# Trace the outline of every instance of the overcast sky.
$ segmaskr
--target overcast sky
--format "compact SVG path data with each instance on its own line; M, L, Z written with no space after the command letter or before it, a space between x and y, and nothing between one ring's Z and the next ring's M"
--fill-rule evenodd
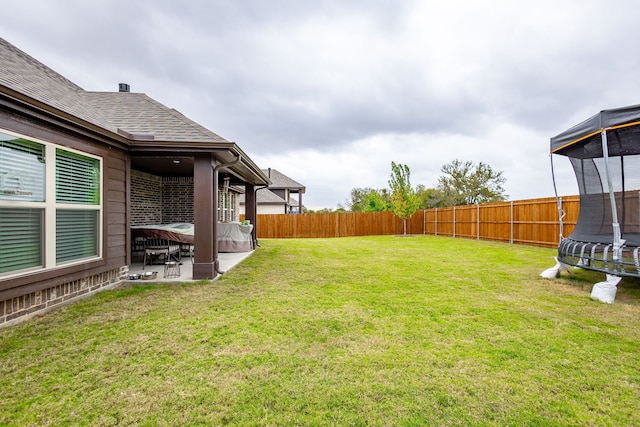
M307 186L303 201L309 209L334 208L348 199L352 187L387 188L392 161L410 166L412 184L435 187L443 165L456 159L487 163L506 177L506 192L511 200L554 196L548 139L604 109L640 104L640 2L629 0L499 0L395 1L211 0L0 0L3 17L0 36L89 91L117 91L120 81L177 110L230 141L235 141L262 168L272 167ZM559 195L577 194L577 187L567 159L554 156Z

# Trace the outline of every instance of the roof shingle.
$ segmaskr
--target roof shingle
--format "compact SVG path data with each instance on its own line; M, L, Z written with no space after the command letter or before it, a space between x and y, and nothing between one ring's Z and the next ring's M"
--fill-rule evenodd
M305 191L305 186L283 174L275 169L270 168L261 170L268 176L271 181L269 188L278 189L301 189L302 193L306 192Z
M170 141L211 142L229 142L223 138L183 115L175 109L171 109L142 93L116 92L84 92L85 102L111 122L117 123L119 128L133 134L142 134L153 135L155 140Z
M144 94L124 92L88 92L0 37L0 85L35 100L116 134L121 129L131 134L142 134L153 135L155 140L168 141L203 142L228 142L228 141L176 111L167 107Z

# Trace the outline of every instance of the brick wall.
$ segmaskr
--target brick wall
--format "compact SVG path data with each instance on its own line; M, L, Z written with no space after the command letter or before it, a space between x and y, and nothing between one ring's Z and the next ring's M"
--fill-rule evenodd
M164 177L162 180L162 224L175 223L194 223L193 203L194 191L193 177Z
M131 225L165 224L172 223L194 223L193 208L193 177L161 177L134 170L131 171Z
M162 178L158 176L153 175L134 170L131 171L131 189L130 196L131 202L130 206L131 212L131 226L151 224L158 224L162 223Z
M42 314L64 303L73 301L86 296L92 295L100 291L117 286L125 279L128 273L128 266L116 269L70 282L24 295L0 302L0 327L10 325L18 321L24 320L28 316Z
M193 177L161 177L134 170L131 172L131 225L167 224L172 223L194 223L193 203L194 191ZM233 220L238 220L240 209L239 197L235 197L234 216ZM220 189L218 196L221 200L222 194Z

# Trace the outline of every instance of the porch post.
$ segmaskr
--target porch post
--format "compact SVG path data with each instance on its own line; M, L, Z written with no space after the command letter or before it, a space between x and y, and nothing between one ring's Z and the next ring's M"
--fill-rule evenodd
M214 224L217 220L215 216L217 211L217 190L216 175L213 168L215 162L210 153L196 155L194 159L194 251L193 280L212 279L216 277L214 252L215 233Z
M253 226L252 233L252 247L256 249L256 235L257 217L256 190L254 184L245 184L245 219L249 221Z

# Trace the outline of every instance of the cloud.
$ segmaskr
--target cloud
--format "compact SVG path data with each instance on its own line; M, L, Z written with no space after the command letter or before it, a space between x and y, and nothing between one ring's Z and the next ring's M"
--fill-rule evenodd
M236 142L262 167L274 167L307 186L306 202L313 208L330 207L343 202L353 187L386 187L392 160L410 165L414 184L435 185L442 165L456 158L486 163L505 173L507 193L513 198L553 196L548 147L549 138L603 109L638 103L640 54L635 45L640 36L640 28L635 22L640 6L630 0L539 1L526 3L500 0L488 4L470 0L435 2L408 0L394 2L361 0L303 2L291 0L247 1L93 0L62 0L54 4L44 0L25 0L3 7L10 19L5 20L3 37L88 90L116 91L118 82L128 82L134 91L143 92L188 116L226 138ZM576 192L571 172L558 158L562 191Z
M432 188L437 186L438 177L442 175L441 168L455 159L470 160L475 163L484 162L507 178L506 192L513 199L520 199L553 196L550 156L538 156L539 151L547 152L549 145L548 139L542 139L540 135L509 125L504 125L481 137L447 134L381 134L355 141L335 153L311 149L293 150L283 155L273 154L255 156L260 164L283 171L307 186L306 204L311 208L334 207L339 203L344 204L353 188L371 187L379 189L388 187L392 161L408 165L411 171L411 182L414 187L419 184ZM559 186L560 194L578 194L574 176L566 159L559 158L555 160L556 174L561 181ZM509 141L500 150L487 149L487 140ZM314 200L334 200L332 204L319 204Z

